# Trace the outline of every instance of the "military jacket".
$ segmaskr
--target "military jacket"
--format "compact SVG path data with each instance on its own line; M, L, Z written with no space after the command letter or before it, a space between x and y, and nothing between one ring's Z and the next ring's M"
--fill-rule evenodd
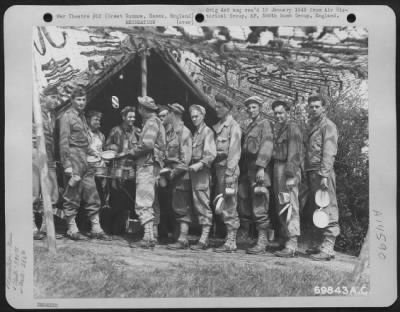
M226 166L226 170L225 175L229 177L230 176L239 175L239 168L238 164L240 159L241 153L241 139L242 133L239 124L235 121L231 115L228 115L224 122L219 121L218 123L213 126L213 128L216 134L216 139L217 157L215 161L217 166Z
M143 128L139 136L138 144L135 145L131 150L132 153L137 160L137 166L142 166L157 163L162 167L163 165L164 153L166 142L165 130L160 119L153 113L148 118L143 121Z
M166 134L166 162L169 167L176 169L181 172L186 172L192 158L192 136L190 131L182 122L174 128L173 126L169 127L169 128Z
M47 110L42 106L42 118L43 136L44 136L47 159L49 163L53 163L55 160L55 138L54 134L55 130L55 115L51 112ZM37 131L34 121L33 123L32 132L33 138L33 148L37 148Z
M83 112L82 113L78 112L75 108L71 107L63 114L60 120L60 155L63 166L65 168L71 167L70 152L70 147L78 147L86 149L87 152L89 152L89 136L88 132L89 130L86 119Z
M302 156L302 146L303 142L302 135L300 128L296 123L288 121L282 126L278 125L275 130L274 143L273 158L282 162L286 162L285 173L286 177L291 178L295 177L300 167Z
M336 125L324 115L315 122L309 124L306 141L305 169L306 171L317 170L319 175L323 177L327 177L332 173L336 154L337 154L337 147L338 135Z
M243 152L245 156L247 161L251 163L247 164L250 168L255 165L257 167L266 168L271 160L273 148L273 133L272 128L270 123L267 119L263 119L260 114L256 119L249 124L244 134L243 141Z
M195 163L199 162L203 163L206 167L210 168L217 154L214 133L204 122L199 128L199 129L195 131L193 139L192 159L192 163Z

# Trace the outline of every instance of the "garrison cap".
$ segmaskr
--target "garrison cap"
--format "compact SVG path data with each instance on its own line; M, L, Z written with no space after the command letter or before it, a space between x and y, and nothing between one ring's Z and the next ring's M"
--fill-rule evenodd
M250 104L255 103L259 105L260 106L262 105L264 101L259 97L257 96L252 96L248 98L244 101L244 105L247 106Z
M139 104L146 108L150 110L157 111L158 109L157 105L155 103L154 99L148 96L146 96L140 97L139 95L138 100Z
M215 101L225 104L223 105L227 107L227 108L232 109L233 105L231 101L226 96L222 94L218 94L216 95L215 96Z
M174 103L172 104L168 104L168 106L169 110L170 110L174 112L179 114L183 114L185 110L183 106L178 103Z
M194 104L190 106L189 109L190 113L193 110L195 110L199 112L203 115L207 114L206 113L206 111L204 107L196 104Z

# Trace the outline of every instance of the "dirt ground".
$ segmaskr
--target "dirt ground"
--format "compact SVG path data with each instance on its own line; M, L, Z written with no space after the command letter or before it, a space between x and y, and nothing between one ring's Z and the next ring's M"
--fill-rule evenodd
M263 255L250 255L246 254L244 248L247 244L239 244L237 253L228 254L224 253L222 254L213 252L211 248L204 251L180 250L171 250L167 249L166 245L158 245L153 249L149 250L140 248L130 248L127 237L114 236L112 241L107 242L96 240L75 242L65 238L57 241L57 248L61 249L66 246L86 251L90 251L100 256L111 256L116 260L122 260L130 265L130 266L140 268L140 270L150 270L166 268L173 264L182 264L190 266L217 264L231 262L251 265L252 264L262 265L269 268L274 267L283 269L294 264L300 264L311 269L314 267L325 267L330 270L351 273L358 260L354 257L337 252L334 260L325 262L312 261L300 248L298 258L285 259L276 257L271 253L267 253ZM46 247L45 241L35 241L35 247ZM223 241L219 239L213 239L210 244L216 246Z

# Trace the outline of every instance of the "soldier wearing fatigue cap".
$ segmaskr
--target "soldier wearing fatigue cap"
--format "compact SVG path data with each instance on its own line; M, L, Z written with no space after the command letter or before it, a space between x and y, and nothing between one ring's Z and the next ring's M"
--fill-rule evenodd
M309 121L306 139L305 163L306 181L302 184L307 188L301 195L308 199L309 208L312 212L317 208L314 200L316 191L320 189L328 191L330 202L328 206L324 209L329 216L329 225L322 230L323 240L320 246L311 248L306 251L313 260L322 261L326 261L334 258L334 246L336 238L340 234L338 207L336 196L336 185L334 167L334 163L337 152L337 145L338 135L336 126L331 120L326 117L325 106L326 108L326 100L319 94L312 94L308 99ZM303 198L301 201L306 202Z
M225 243L221 247L213 249L216 252L233 252L237 250L236 241L236 236L239 225L239 221L237 209L237 197L238 179L240 171L239 168L239 161L241 154L241 130L239 124L235 121L230 113L233 105L225 95L215 95L216 104L215 109L219 122L213 126L216 136L216 140L217 156L215 160L216 191L215 194L223 194L224 202L222 210L222 219L227 228L227 235ZM233 194L227 194L226 189L235 191Z
M130 208L135 201L135 180L112 179L111 184L112 185L111 192L112 210L103 212L107 215L107 225L111 227L111 232L114 234L122 234L125 230L125 225L128 218ZM105 150L113 150L118 153L127 153L137 144L140 131L135 125L136 115L136 110L134 106L126 106L121 111L121 124L112 128L107 138L105 145ZM133 160L126 157L121 157L121 158L114 160L114 165L119 168L130 170L135 169L135 165Z
M165 142L165 130L160 120L157 116L156 112L158 108L153 99L147 95L143 97L138 97L139 106L138 111L142 118L143 122L143 128L139 136L138 143L128 152L136 161L137 172L136 175L136 204L135 209L136 213L139 217L140 222L144 227L144 235L142 239L138 244L139 247L148 248L154 247L156 243L154 235L154 228L153 228L155 216L154 206L157 198L156 189L157 180L160 169L163 165ZM134 248L136 245L132 245Z
M272 108L277 121L275 132L273 157L274 161L273 184L276 205L279 213L288 203L280 203L279 198L279 194L288 194L290 199L290 208L286 208L286 212L281 214L279 218L280 222L281 236L284 240L284 248L275 253L276 256L288 258L296 256L298 245L298 239L300 232L299 199L298 200L299 190L299 186L301 179L301 172L300 167L302 148L302 135L300 127L294 122L289 120L289 115L290 105L285 101L281 100L277 100L272 103ZM287 219L289 213L291 218Z
M273 132L270 122L262 117L260 110L263 103L262 99L256 96L252 96L245 100L244 104L251 119L251 123L248 125L243 138L243 154L247 179L247 189L249 193L251 201L252 213L258 232L258 237L257 244L253 247L246 250L247 254L260 254L265 253L266 246L268 245L267 231L271 226L268 210L269 206L269 187L271 186L270 171L270 162L272 157L273 145ZM256 193L256 187L260 191Z
M41 100L42 124L45 143L46 155L47 153L48 176L50 183L50 196L53 210L57 209L56 205L59 199L59 192L56 172L55 149L55 138L54 134L55 126L55 117L54 112L60 101L59 94L56 85L48 85L43 91ZM38 155L37 137L35 124L33 122L33 131L32 135L33 145L32 165L33 173L32 175L33 179L32 183L33 187L33 236L35 240L42 240L46 235L47 231L45 221L43 217L43 212L40 183L40 167ZM35 220L35 212L42 214L42 222L40 230L37 227ZM61 235L56 235L56 238L61 238Z
M84 208L91 222L92 227L90 233L90 237L106 240L112 239L105 234L100 224L99 216L99 212L101 204L94 178L94 172L88 167L87 158L89 155L96 156L96 152L90 147L89 128L84 114L84 110L87 104L86 91L81 88L76 88L71 95L71 99L72 107L67 110L60 119L60 151L61 159L65 172L72 174L64 192L64 205L65 215L68 225L67 236L73 240L83 240L88 239L80 233L77 227L75 219L82 200L85 204Z
M166 166L171 169L169 179L171 184L172 198L172 205L176 219L179 224L179 236L177 242L168 245L168 249L184 249L189 247L189 243L187 238L190 222L191 224L191 203L190 182L189 171L188 171L192 156L192 136L190 131L183 123L182 119L184 111L184 107L178 103L168 104L169 112L167 118L170 125L166 133Z
M211 226L212 226L212 212L210 206L210 188L211 170L212 164L216 156L216 145L213 131L205 124L204 120L206 112L204 107L197 105L192 105L189 109L192 121L196 129L193 138L193 144L192 157L190 169L190 175L192 187L193 205L195 212L198 216L199 222L202 227L202 233L199 242L195 245L191 246L191 249L196 250L208 249L208 238Z

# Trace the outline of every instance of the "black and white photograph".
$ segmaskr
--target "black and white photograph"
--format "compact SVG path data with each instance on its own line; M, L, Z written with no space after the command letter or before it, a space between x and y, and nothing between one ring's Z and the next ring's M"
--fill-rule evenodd
M370 289L369 233L369 178L368 29L360 26L233 26L159 26L149 27L39 26L32 29L33 90L32 113L32 235L26 231L26 239L33 239L33 295L35 299L92 298L163 298L368 296Z

